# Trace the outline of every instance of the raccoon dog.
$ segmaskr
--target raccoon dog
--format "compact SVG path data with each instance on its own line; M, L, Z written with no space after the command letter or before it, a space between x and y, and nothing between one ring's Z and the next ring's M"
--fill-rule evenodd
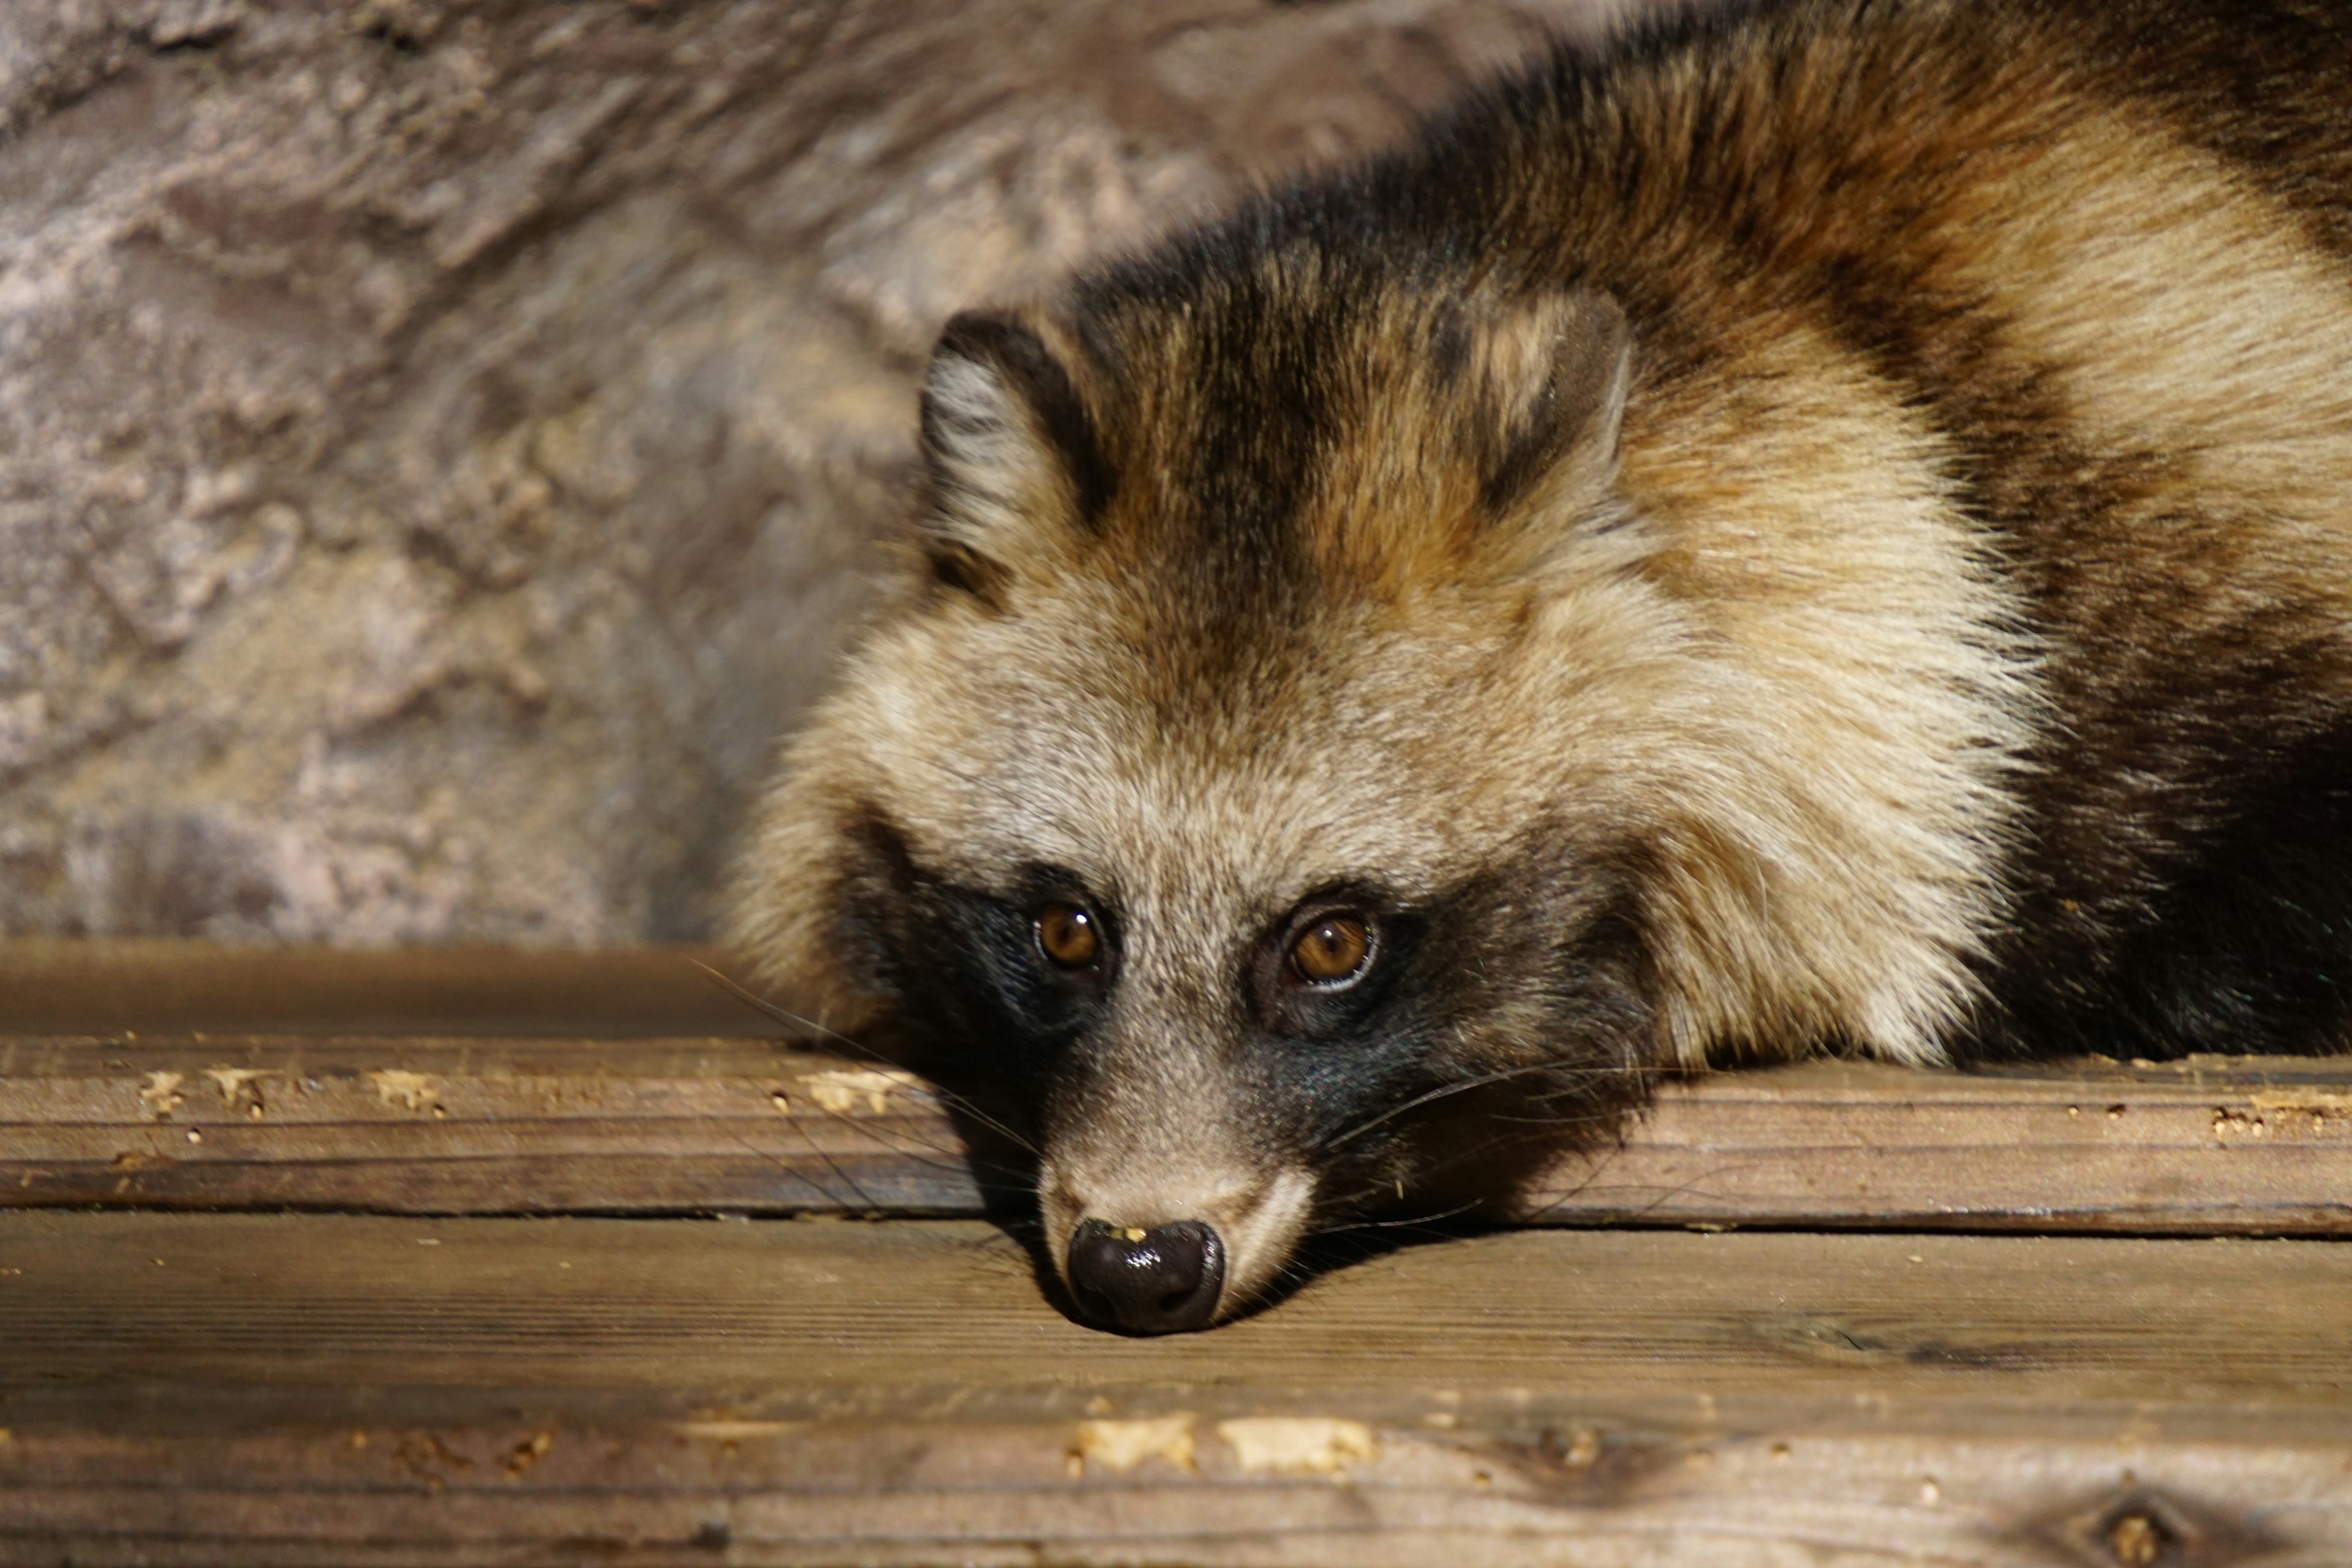
M1838 1049L1923 1066L2013 1053L2330 1049L2352 996L2352 5L2322 0L1766 0L1655 24L1601 51L1563 47L1435 121L1403 150L1262 195L1229 219L1077 278L1041 302L949 322L921 399L927 485L909 571L768 796L741 874L735 935L788 998L836 1029L888 1029L1005 1089L1034 1127L1045 1243L1085 1310L1138 1331L1204 1326L1260 1297L1317 1226L1507 1162L1514 1142L1589 1123L1664 1069Z

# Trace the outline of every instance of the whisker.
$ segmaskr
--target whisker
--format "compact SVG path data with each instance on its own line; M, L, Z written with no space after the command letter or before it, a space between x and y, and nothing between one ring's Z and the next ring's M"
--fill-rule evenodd
M1740 1164L1720 1165L1697 1173L1675 1186L1661 1190L1644 1184L1623 1184L1613 1186L1599 1184L1599 1177L1605 1172L1609 1161L1602 1161L1581 1181L1529 1216L1536 1224L1571 1200L1593 1193L1629 1192L1654 1192L1658 1194L1634 1212L1642 1218L1648 1218L1675 1199L1693 1192L1706 1192L1703 1184L1720 1175L1749 1168Z
M1532 1064L1439 1086L1391 1108L1319 1145L1325 1151L1334 1150L1403 1114L1433 1102L1497 1083L1541 1073L1555 1073L1572 1069L1552 1062Z
M1483 1200L1474 1199L1436 1214L1386 1220L1370 1220L1325 1227L1310 1233L1316 1238L1370 1230L1417 1229L1433 1227L1444 1221L1485 1207Z
M855 1179L840 1164L831 1154L818 1144L806 1126L794 1123L804 1143L848 1188L858 1200L862 1208L870 1211L880 1207Z
M1492 1121L1528 1126L1558 1127L1604 1124L1614 1121L1619 1112L1608 1110L1598 1110L1585 1113L1568 1113L1553 1116L1513 1116L1495 1112L1487 1120Z

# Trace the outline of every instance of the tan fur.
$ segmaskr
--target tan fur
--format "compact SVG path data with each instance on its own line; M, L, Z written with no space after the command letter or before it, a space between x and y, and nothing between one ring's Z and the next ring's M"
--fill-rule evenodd
M1409 907L1532 854L1639 854L1639 921L1654 1037L1609 1071L1848 1048L1930 1065L2001 1004L1987 989L2022 920L2093 942L2128 927L2211 787L2202 730L2132 750L2168 638L2237 649L2251 604L2275 605L2299 639L2246 655L2256 673L2352 634L2352 278L2313 221L2249 168L2194 142L2073 37L2104 24L2000 5L2001 58L1977 60L1967 6L1810 1L1770 13L1736 45L1671 50L1478 146L1519 184L1484 232L1495 247L1424 287L1304 241L1252 241L1163 261L1168 279L1076 287L1017 318L1052 367L1026 386L1020 349L946 348L931 372L926 552L786 759L745 855L733 938L792 1005L844 1031L889 1022L897 998L843 958L844 907L872 875L844 845L881 821L927 877L1003 900L1044 865L1116 901L1126 928L1115 1000L1087 1038L1092 1101L1055 1107L1039 1182L1056 1263L1079 1221L1213 1223L1231 1247L1230 1311L1272 1280L1326 1194L1317 1152L1253 1134L1244 961L1318 888L1376 883ZM1490 1063L1539 1060L1555 1019L1528 987L1433 1045ZM2352 699L2352 678L2320 672L2291 697L2302 734ZM2048 777L2077 737L2116 777L2069 795ZM2112 846L2118 871L2074 869Z
M2012 320L2015 341L2053 369L2072 417L2101 446L2178 452L2186 461L2179 489L2206 510L2221 496L2261 514L2259 540L2246 539L2231 571L2311 584L2340 603L2352 581L2352 268L2316 250L2289 214L2211 155L2167 142L2157 131L2114 110L2085 119L2042 158L1978 191L1953 216L1955 276L1986 291Z
M2005 778L2030 728L2030 672L2017 610L1994 580L1939 478L1944 456L1934 435L1866 372L1801 328L1792 328L1675 405L1641 411L1625 458L1625 488L1661 541L1651 572L1674 602L1696 610L1675 697L1637 700L1630 709L1668 713L1653 791L1685 803L1661 911L1675 1054L1695 1064L1721 1043L1780 1056L1840 1040L1904 1061L1933 1062L1972 989L1963 963L2004 910L1995 868L2010 810Z

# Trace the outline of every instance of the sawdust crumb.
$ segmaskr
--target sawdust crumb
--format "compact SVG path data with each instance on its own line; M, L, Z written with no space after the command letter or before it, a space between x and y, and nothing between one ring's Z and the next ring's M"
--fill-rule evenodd
M2215 1108L2210 1125L2211 1135L2218 1141L2226 1141L2232 1138L2260 1138L2267 1135L2268 1128L2266 1120L2263 1117L2227 1108Z
M504 1470L509 1479L518 1479L530 1468L551 1450L553 1439L552 1430L541 1429L516 1445L510 1449L504 1465Z
M1148 1458L1158 1458L1188 1473L1196 1473L1196 1447L1192 1430L1195 1417L1188 1412L1163 1416L1139 1419L1100 1419L1079 1422L1068 1456L1068 1474L1080 1475L1091 1464L1121 1474L1130 1472Z
M172 1112L185 1103L185 1096L178 1091L186 1079L180 1072L157 1070L147 1073L139 1097L151 1118L159 1121L168 1120Z
M1370 1429L1361 1422L1332 1417L1247 1417L1219 1422L1216 1435L1233 1449L1239 1468L1248 1473L1317 1474L1338 1477L1349 1464L1371 1460L1379 1451Z
M369 1072L366 1077L377 1093L381 1103L387 1107L398 1105L415 1112L440 1111L440 1091L436 1080L428 1075L402 1069L382 1069Z
M839 1115L854 1114L862 1102L868 1114L886 1115L890 1108L889 1096L895 1092L921 1090L926 1085L913 1073L897 1069L828 1070L805 1076L800 1081L818 1106L829 1113Z
M204 1069L204 1075L213 1081L224 1107L234 1110L242 1104L249 1107L252 1114L257 1117L261 1112L263 1102L262 1081L276 1075L268 1069L240 1068L223 1066Z

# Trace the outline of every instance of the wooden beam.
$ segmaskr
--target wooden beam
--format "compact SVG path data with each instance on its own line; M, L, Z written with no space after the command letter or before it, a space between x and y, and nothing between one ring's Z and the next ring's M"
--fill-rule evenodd
M1320 1279L1273 1310L1208 1334L1136 1342L1078 1328L1046 1305L1026 1251L982 1223L670 1223L17 1212L0 1223L0 1561L101 1563L478 1563L615 1558L643 1563L1550 1563L2174 1565L2318 1568L2352 1560L2352 1249L2295 1242L1525 1231L1385 1254Z
M875 1064L744 1037L625 1041L141 1035L106 1039L0 1039L0 1205L346 1209L415 1213L883 1212L976 1215L992 1201L1018 1204L1024 1176L1009 1148L982 1140L919 1080ZM2352 1060L2199 1058L2158 1067L2095 1062L2002 1074L1930 1073L1846 1061L1721 1074L1666 1086L1654 1109L1591 1152L1567 1157L1519 1205L1518 1217L1538 1223L1754 1226L2325 1236L2352 1233Z
M1763 1071L1727 1071L1666 1087L1654 1109L1616 1144L1564 1158L1526 1199L1522 1217L1540 1222L1832 1226L2198 1235L2260 1234L2321 1236L2352 1234L2352 1059L2202 1058L2165 1064L2123 1064L2097 1058L1989 1072L1930 1072L1864 1062L1823 1061Z
M992 1186L1015 1198L1024 1186L1018 1170L971 1150L929 1090L906 1072L751 1039L599 1041L143 1036L110 1040L0 1040L0 1205L321 1209L411 1213L872 1213L980 1215Z

